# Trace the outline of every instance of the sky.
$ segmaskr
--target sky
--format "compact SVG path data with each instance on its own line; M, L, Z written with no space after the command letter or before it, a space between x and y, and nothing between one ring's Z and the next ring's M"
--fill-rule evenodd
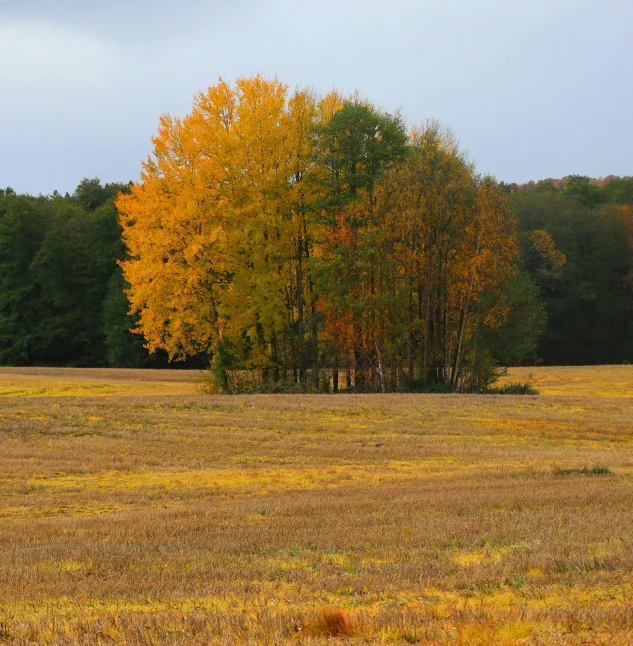
M99 177L103 182L138 181L142 162L150 153L161 113L183 116L190 112L194 96L222 78L229 81L258 74L325 93L335 88L345 94L358 92L390 113L400 108L410 125L433 117L452 130L479 172L516 183L575 174L592 176L633 175L633 127L630 29L633 22L632 0L347 0L179 0L0 0L0 186L32 194L71 193L83 177Z

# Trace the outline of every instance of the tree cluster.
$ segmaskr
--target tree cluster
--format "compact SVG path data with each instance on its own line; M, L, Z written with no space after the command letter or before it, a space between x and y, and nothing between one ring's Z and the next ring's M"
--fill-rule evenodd
M197 97L191 113L183 119L163 118L140 182L118 200L124 239L131 256L122 264L133 311L139 315L138 325L151 349L164 348L173 359L204 351L212 354L219 386L228 391L236 387L232 379L246 370L265 383L290 382L315 389L343 386L358 391L418 389L482 390L491 378L490 342L504 343L493 331L501 330L515 307L513 287L530 301L517 281L518 246L514 222L505 192L491 178L478 176L449 135L433 122L407 131L400 115L388 115L357 97L345 99L334 93L322 98L301 90L291 95L282 83L257 77L238 81L234 87L222 82Z

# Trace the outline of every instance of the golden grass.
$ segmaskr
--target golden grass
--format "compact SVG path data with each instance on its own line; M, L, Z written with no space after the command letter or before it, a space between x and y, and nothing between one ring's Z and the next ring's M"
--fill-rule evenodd
M171 370L163 370L76 368L43 368L37 367L25 368L0 367L0 397L17 396L78 396L142 394L185 395L197 394L200 390L197 383L201 374L197 371Z
M0 399L0 644L499 644L633 644L633 400L623 384L633 382L633 368L619 366L611 384L601 381L612 368L532 370L550 388L568 389L568 394L533 397L424 395L252 396L227 397L196 395L195 375L174 371L92 371L0 369L2 390L13 394ZM579 375L579 397L564 384L564 374ZM591 476L593 466L608 467L612 474Z
M627 365L614 365L612 366L571 366L522 368L511 368L507 377L502 378L501 382L526 382L532 377L539 392L544 395L604 397L633 397L633 366Z

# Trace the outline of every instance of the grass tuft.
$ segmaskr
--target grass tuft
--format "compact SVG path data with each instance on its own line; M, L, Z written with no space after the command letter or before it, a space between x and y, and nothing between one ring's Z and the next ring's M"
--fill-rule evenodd
M345 609L337 607L325 606L320 608L315 616L307 622L305 629L306 634L317 637L346 637L353 636L356 632L353 620Z
M5 641L8 642L11 637L8 624L4 623L5 622L0 622L0 643Z
M616 474L608 468L601 466L574 468L563 469L556 465L553 465L552 470L553 474L558 477L583 476L591 477L596 476L611 476Z

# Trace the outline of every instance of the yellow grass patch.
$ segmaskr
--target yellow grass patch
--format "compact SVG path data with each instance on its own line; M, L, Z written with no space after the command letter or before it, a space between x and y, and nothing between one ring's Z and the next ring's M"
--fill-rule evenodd
M119 369L29 368L16 368L0 367L0 397L9 397L42 396L49 397L72 396L106 396L151 394L170 395L187 395L196 394L199 389L197 383L200 373L196 371Z
M525 382L533 378L536 387L542 395L564 396L613 397L633 398L633 365L614 365L612 366L590 366L516 367L509 369L509 374L500 380L501 384L509 382Z

